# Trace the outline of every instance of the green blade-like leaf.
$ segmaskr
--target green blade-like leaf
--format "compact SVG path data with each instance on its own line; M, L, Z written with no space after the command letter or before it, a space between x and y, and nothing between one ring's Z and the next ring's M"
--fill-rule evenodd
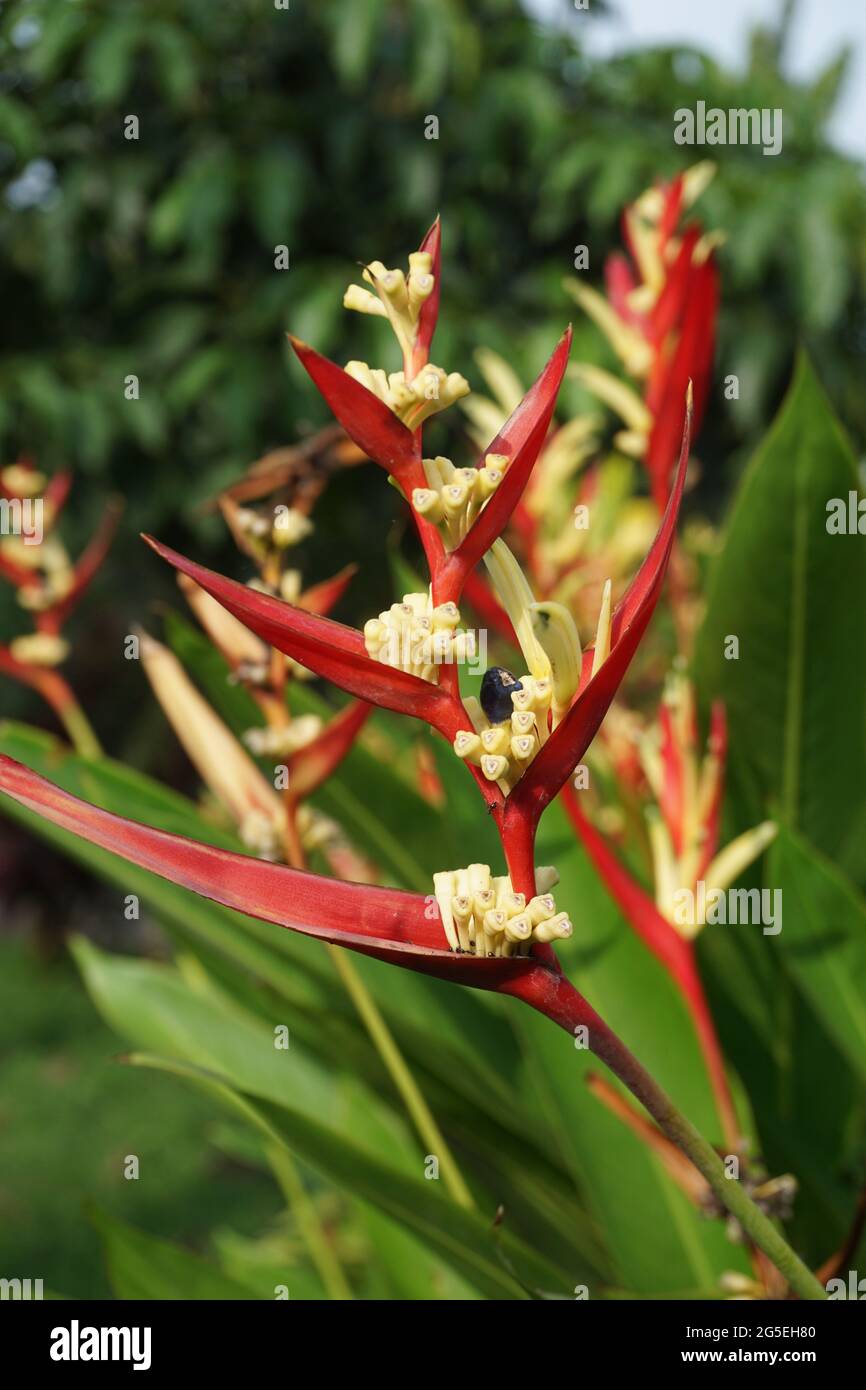
M697 644L695 665L702 699L724 698L730 725L730 774L735 786L749 791L753 823L769 800L779 805L785 820L862 882L866 874L862 845L866 827L866 534L828 534L828 503L858 490L852 453L807 360L802 357L780 413L744 477L728 523L723 550L713 573L707 613ZM739 639L739 656L733 660L731 638Z
M275 1297L272 1287L257 1292L229 1276L197 1255L176 1244L150 1235L119 1221L102 1210L91 1210L91 1219L102 1239L111 1283L117 1298L125 1300L247 1300Z

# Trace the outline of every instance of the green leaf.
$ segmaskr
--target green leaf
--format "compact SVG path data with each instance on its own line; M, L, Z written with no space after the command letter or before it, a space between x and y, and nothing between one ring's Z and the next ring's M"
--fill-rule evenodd
M161 1062L157 1057L134 1056L133 1063L158 1066L203 1085L213 1093L220 1091L225 1102L239 1109L270 1138L285 1145L288 1150L339 1187L372 1204L420 1237L429 1249L436 1252L483 1293L492 1298L522 1298L542 1292L568 1295L570 1276L554 1269L509 1232L497 1232L493 1225L493 1210L482 1216L458 1207L438 1190L442 1185L410 1177L369 1154L349 1137L336 1138L316 1122L274 1105L251 1101L233 1091L222 1078L187 1065ZM586 1268L575 1270L575 1281L586 1275Z
M774 939L786 966L840 1050L866 1086L866 901L830 860L814 851L802 838L782 828L771 849L766 881L781 893L783 908L782 929Z
M144 33L139 17L121 15L119 19L105 25L88 41L84 66L85 77L93 100L97 105L111 105L123 97L133 77L135 50Z
M200 1257L171 1242L154 1237L117 1220L101 1210L93 1209L90 1213L91 1220L102 1238L111 1283L117 1298L124 1300L249 1300L259 1297L273 1297L273 1289L264 1290L258 1295L248 1286L233 1279Z
M730 718L730 779L749 803L740 828L759 817L768 801L779 805L783 819L853 874L864 875L862 845L866 822L866 536L828 534L828 502L858 488L849 446L805 357L800 359L791 388L773 428L746 472L731 513L723 550L713 572L706 617L697 644L695 666L702 699L723 698ZM725 659L725 644L730 635L739 639L739 659Z

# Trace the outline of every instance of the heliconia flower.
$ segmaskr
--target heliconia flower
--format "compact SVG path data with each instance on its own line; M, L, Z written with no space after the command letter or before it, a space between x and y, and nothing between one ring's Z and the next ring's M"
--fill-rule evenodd
M389 270L379 261L370 262L363 270L363 278L374 287L375 295L357 286L350 286L344 297L344 307L388 318L403 352L405 366L413 377L417 368L427 362L438 315L441 285L441 226L438 217L423 240L418 250L409 256L409 276L398 270Z
M358 698L426 721L453 744L458 735L472 728L464 703L453 691L368 656L363 633L327 619L315 617L275 598L208 571L151 538L146 538L157 554L194 581L264 641ZM583 756L620 684L657 601L673 539L689 450L689 431L686 427L675 486L654 542L629 591L601 629L605 659L590 645L583 656L579 687L568 710L507 797L533 825ZM490 805L498 801L494 778L485 778L477 764L471 768Z
M656 905L659 911L682 936L693 937L706 925L704 919L679 912L677 893L686 888L699 905L704 899L694 891L699 883L716 892L726 889L763 851L776 835L775 823L767 821L742 834L720 851L718 847L727 745L725 709L718 701L713 707L706 756L701 760L698 755L698 738L694 691L685 674L675 669L668 681L656 728L638 737L637 751L657 806L648 812L650 846L652 854Z
M718 276L713 251L720 237L703 235L699 226L690 226L678 235L679 219L701 193L714 173L714 166L706 160L661 186L650 189L623 213L623 231L631 260L618 253L609 259L605 269L608 299L571 276L565 287L606 335L628 375L643 383L642 396L610 372L584 364L574 364L570 372L619 415L624 425L614 441L623 452L643 459L658 510L665 506L683 425L683 399L688 380L694 384L694 430L700 426L710 382L718 301Z
M0 537L0 576L15 588L18 605L31 615L35 630L18 636L0 650L0 672L38 691L57 715L79 752L91 756L99 753L99 743L70 686L56 669L69 655L69 645L61 630L107 555L121 513L117 500L108 502L96 532L76 564L72 563L62 542L53 530L72 481L69 472L56 473L49 481L28 458L23 458L0 470L0 494L4 508L20 507L24 525L21 533ZM41 503L38 524L31 509ZM31 535L29 521L36 526Z

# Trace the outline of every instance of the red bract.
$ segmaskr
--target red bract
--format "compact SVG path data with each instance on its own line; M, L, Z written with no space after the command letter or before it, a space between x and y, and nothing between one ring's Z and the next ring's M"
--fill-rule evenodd
M368 457L392 474L404 488L423 485L423 475L420 470L420 457L413 434L377 396L340 367L297 338L289 337L292 347L334 415L349 436Z
M683 426L684 395L689 379L694 383L694 426L696 433L702 420L710 384L715 342L715 325L719 296L717 267L711 255L702 263L688 263L682 270L684 308L673 354L668 357L660 351L657 366L649 385L646 400L654 418L645 461L654 498L661 508L667 496L676 448Z
M434 290L421 309L415 356L412 366L417 368L427 361L438 318L441 293L441 223L438 216L421 243L419 250L432 256L432 273L434 277Z
M610 655L592 677L593 651L590 647L584 655L581 684L570 709L515 788L511 799L536 822L545 807L567 780L590 744L621 683L657 603L673 543L689 455L690 415L687 411L676 480L654 542L640 570L612 617Z
M330 777L348 753L372 711L373 706L357 700L349 705L333 718L313 741L289 757L288 764L290 793L293 800L300 801L308 797Z
M0 755L0 790L49 821L137 865L223 905L286 928L420 971L481 988L495 988L536 968L529 958L489 959L459 956L449 949L433 900L407 892L333 880L210 846L136 823L79 800L5 755Z
M525 489L549 428L571 347L572 331L570 326L563 335L544 369L484 453L504 455L510 460L504 479L458 547L446 557L437 576L436 595L438 601L459 600L467 578L505 528Z
M351 563L329 579L311 586L302 592L298 601L298 606L310 613L325 616L336 606L357 571L357 566Z
M37 618L37 625L41 631L59 632L83 596L107 556L114 538L122 511L122 504L116 500L107 504L95 533L74 567L72 583L65 595Z
M367 653L361 632L312 613L207 570L148 536L143 537L159 556L188 576L246 626L268 643L350 694L396 712L425 720L451 739L459 731L460 705L449 692L406 672L375 661Z

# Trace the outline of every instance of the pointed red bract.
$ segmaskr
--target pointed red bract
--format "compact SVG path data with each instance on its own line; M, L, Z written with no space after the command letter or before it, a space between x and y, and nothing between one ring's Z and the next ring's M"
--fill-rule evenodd
M357 564L349 564L335 575L303 591L298 600L298 606L307 612L324 616L328 614L341 598L357 571Z
M289 758L289 791L294 800L299 801L309 796L329 778L348 753L364 724L372 712L372 705L355 700L330 721L316 739Z
M62 627L82 597L105 560L114 538L123 508L121 502L115 499L109 502L105 508L96 532L74 567L72 584L68 592L38 619L41 630L57 631Z
M419 317L415 352L414 356L419 367L427 362L438 318L441 288L441 224L438 216L421 243L420 251L429 253L432 257L432 266L431 271L435 281L432 293L422 306Z
M536 381L483 454L504 454L510 461L504 477L461 543L446 560L443 573L443 586L448 587L448 597L458 598L468 575L480 561L504 529L523 493L548 432L571 345L572 331L569 326ZM447 575L456 575L456 586L453 593Z
M369 458L384 468L406 487L424 484L413 435L383 401L340 367L298 339L290 337L292 347L334 415L348 435Z
M620 685L653 612L661 590L673 541L689 456L690 421L687 415L682 441L677 477L654 542L632 584L612 617L610 654L595 676L591 677L592 647L584 655L584 679L571 707L515 787L509 799L535 821L572 773L595 735Z
M5 755L0 755L0 791L50 822L122 858L224 906L289 929L413 969L482 988L495 988L537 967L530 958L490 959L465 956L450 951L437 915L430 911L429 900L417 894L330 879L210 846L131 821L80 800Z
M663 702L659 712L661 768L662 772L659 804L676 853L681 854L683 846L683 816L685 773L680 748L674 734L673 719L670 707Z
M721 812L724 796L727 753L727 719L725 705L720 701L715 701L712 705L709 738L709 748L718 757L720 771L711 802L704 819L702 828L704 835L701 852L701 856L696 873L696 879L702 879L717 850L720 831Z
M654 499L661 510L668 493L670 476L683 425L685 392L690 379L693 383L694 399L693 430L697 431L702 420L711 378L715 344L714 330L719 296L718 271L711 255L701 264L691 266L685 291L685 303L679 336L672 358L664 367L663 376L655 391L656 403L649 406L655 418L647 449L646 464Z
M451 741L468 723L461 702L442 688L369 657L361 633L333 620L315 615L201 567L150 537L143 537L160 557L195 581L235 617L269 644L358 699L427 721Z

